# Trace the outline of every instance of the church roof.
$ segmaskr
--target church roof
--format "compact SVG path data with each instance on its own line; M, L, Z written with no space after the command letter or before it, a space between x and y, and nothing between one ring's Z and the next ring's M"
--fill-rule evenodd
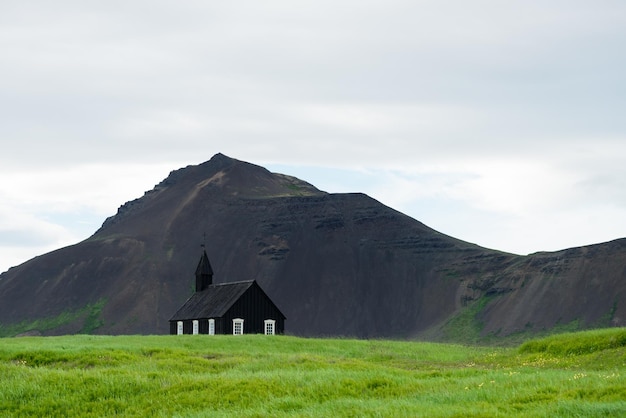
M245 281L228 283L212 285L202 291L194 293L173 316L170 321L184 320L204 318L217 318L223 316L226 312L256 281L253 280L249 281Z

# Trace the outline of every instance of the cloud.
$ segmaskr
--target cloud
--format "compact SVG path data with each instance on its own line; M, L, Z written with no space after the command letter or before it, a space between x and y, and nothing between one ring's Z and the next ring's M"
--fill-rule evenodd
M523 248L541 248L547 239L531 225L570 225L552 233L577 241L626 233L618 220L626 210L623 182L626 150L625 87L626 4L619 1L474 1L284 1L179 2L151 1L85 3L68 1L3 2L0 6L0 147L0 194L10 198L0 204L9 220L19 211L67 231L75 231L76 219L108 216L123 202L139 196L173 169L205 161L218 151L246 161L302 170L303 178L331 191L364 191L450 234L486 243L470 226L490 228L496 244L499 231L508 236L529 236ZM32 236L23 228L11 228L16 242ZM597 222L594 213L602 213L607 222ZM332 180L324 171L337 174Z
M170 171L181 166L138 164L127 165L111 163L106 165L89 164L42 170L0 168L0 251L2 255L0 270L6 269L31 257L79 242L93 234L107 217L115 214L118 207L127 201L137 198L167 176Z
M401 120L395 129L426 144L444 141L451 148L471 141L476 144L524 141L569 140L569 136L598 131L624 132L624 123L618 112L625 100L616 87L623 84L623 57L618 53L624 7L614 1L587 7L584 3L484 2L475 3L397 2L343 2L341 6L327 2L270 3L236 2L226 5L205 5L193 2L171 8L164 2L100 5L39 3L38 7L14 5L7 7L1 46L7 63L0 72L2 79L3 140L13 141L15 155L44 164L124 158L130 149L141 151L132 158L167 160L174 141L182 145L176 154L189 159L198 142L244 142L261 141L280 146L306 146L307 141L331 137L334 142L377 142L397 132L379 124L393 116ZM55 160L33 155L23 145L36 140L45 152L62 149ZM393 147L380 147L379 156L393 155ZM467 115L479 115L479 124L468 124ZM319 163L320 156L313 154L308 163ZM157 146L144 147L151 139Z

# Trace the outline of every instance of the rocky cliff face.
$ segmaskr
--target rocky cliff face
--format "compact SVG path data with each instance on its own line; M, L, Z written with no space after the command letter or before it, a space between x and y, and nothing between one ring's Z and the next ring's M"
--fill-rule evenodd
M622 325L626 314L626 240L552 253L544 253L523 257L485 249L442 234L362 194L328 194L297 178L271 173L263 168L218 154L206 163L177 170L141 198L125 204L93 236L83 242L33 259L0 275L0 323L6 327L23 322L16 330L30 329L29 321L41 318L58 318L58 324L37 325L44 334L92 331L99 333L168 333L168 319L193 291L195 266L201 253L199 244L205 241L217 282L256 279L287 317L286 332L298 335L336 335L366 337L415 337L427 331L431 332L468 307L482 300L484 307L477 315L485 334L505 335L522 330L541 330L564 322L579 321L582 326Z

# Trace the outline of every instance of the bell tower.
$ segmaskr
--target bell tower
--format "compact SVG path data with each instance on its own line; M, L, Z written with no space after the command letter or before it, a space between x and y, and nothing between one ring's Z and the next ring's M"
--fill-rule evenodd
M204 244L202 246L203 252L195 272L196 280L196 292L202 291L208 288L212 283L213 275L213 271L209 260L206 251Z

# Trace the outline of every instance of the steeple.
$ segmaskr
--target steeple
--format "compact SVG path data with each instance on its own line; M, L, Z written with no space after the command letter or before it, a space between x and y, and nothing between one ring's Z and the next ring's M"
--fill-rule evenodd
M212 285L213 271L203 244L203 253L196 269L195 275L196 277L196 292L202 291Z

